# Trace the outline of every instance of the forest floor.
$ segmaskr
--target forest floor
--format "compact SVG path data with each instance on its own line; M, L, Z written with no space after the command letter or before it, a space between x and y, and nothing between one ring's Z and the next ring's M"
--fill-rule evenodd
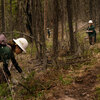
M23 70L23 75L28 78L24 79L21 76L13 66L11 69L12 79L14 79L18 81L18 84L12 84L11 87L13 91L14 100L100 100L100 43L96 43L95 45L91 46L89 46L89 49L90 55L86 57L83 56L78 58L73 58L72 56L67 58L68 57L59 57L59 61L58 63L60 67L61 68L57 69L49 62L48 67L47 69L44 68L41 63L37 60L35 56L30 56L30 54L22 54L17 56L16 58L19 64ZM0 85L0 100L13 100L10 92L8 86L5 88L1 88L2 85ZM46 40L50 43L53 41L50 39ZM49 48L50 50L51 46L49 43ZM49 60L52 58L48 58ZM74 64L72 63L77 62Z
M22 79L19 73L13 68L12 68L11 72L14 79L18 80L23 85L19 85L15 86L14 90L15 92L15 100L100 100L100 51L100 43L90 47L91 50L98 47L98 53L93 52L93 54L91 58L90 57L91 61L89 63L79 64L77 68L77 65L76 68L72 66L71 65L68 69L66 66L62 68L58 69L57 69L50 67L46 70L41 65L38 61L34 59L28 55L24 55L24 54L18 57L18 61L20 65L24 71L24 76L25 74L28 78L30 76L27 76L33 72L34 72L35 75L31 76L31 78L29 78L26 81ZM30 91L33 91L31 95L30 96ZM36 88L32 89L34 86L36 86ZM30 89L31 90L26 89L28 88ZM63 67L63 64L62 65Z
M67 73L66 74L66 75L70 75L71 73L71 76L74 76L74 80L71 84L63 86L64 87L57 87L57 89L55 89L55 95L48 99L46 100L100 100L100 52L96 53L98 54L93 53L93 55L91 59L91 60L95 61L90 64L85 65L85 64L80 68L77 70L71 70ZM99 43L95 45L90 47L92 49L96 48L96 47L100 48L100 43Z
M35 57L32 57L28 54L22 54L16 57L19 64L23 70L24 74L27 78L25 79L23 79L19 73L18 73L14 67L11 68L12 78L18 81L20 83L16 85L13 85L14 96L14 100L100 100L100 43L96 43L95 45L91 46L90 47L90 51L92 51L92 55L87 58L78 58L77 64L73 65L66 65L66 62L71 62L63 59L66 59L64 58L60 58L59 63L60 67L61 68L57 69L51 65L49 65L47 69L44 69L43 67L38 60L35 59ZM12 100L11 97L10 93L2 92L1 85L0 88L0 100ZM80 63L80 59L85 62ZM72 62L76 59L74 59L70 61ZM84 60L89 60L89 62L88 62Z

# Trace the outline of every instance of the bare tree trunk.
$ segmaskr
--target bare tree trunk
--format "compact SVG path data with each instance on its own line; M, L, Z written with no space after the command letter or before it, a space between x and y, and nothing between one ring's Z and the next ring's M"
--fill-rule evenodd
M61 22L62 26L62 42L64 39L64 19L62 17L62 24Z
M77 33L78 29L78 21L77 23L78 19L78 3L79 1L78 0L74 0L74 9L75 21L75 33Z
M72 53L75 52L74 38L73 30L72 17L72 0L67 0L67 5L68 19L69 29L70 43L70 50Z
M53 18L55 18L53 20L54 24L53 22L54 26L53 39L53 57L54 63L57 67L57 63L58 51L58 0L53 0L54 8Z
M44 32L46 31L44 30L43 32L43 28L46 29L46 26L47 22L46 24L47 16L45 11L44 14L45 12L44 16L44 20L43 17L43 13L41 9L42 7L42 5L40 1L41 0L37 0L38 6L37 10L38 8L37 12L39 13L37 14L38 20L37 20L39 24L38 23L39 30L39 34L41 46L40 47L40 52L42 53L41 56L43 59L43 64L46 69L47 62L46 51L45 35ZM44 9L46 9L45 7Z
M45 0L44 1L44 32L45 36L47 36L46 33L47 21L47 5L48 3L47 2L49 1Z
M64 39L64 0L62 0L62 18L61 22L62 28L62 42Z
M97 8L98 15L98 19L99 29L99 33L100 31L100 10L99 12L100 8L100 0L98 0L97 4L98 10Z
M4 5L5 0L1 0L1 7L2 19L2 32L5 32L5 3Z
M13 25L12 21L13 23L12 19L13 21L12 10L12 0L10 0L10 30L12 33L12 37L13 39L13 34L12 30L13 32L13 28L12 25L13 27L12 23Z
M37 51L37 57L40 58L38 46L37 40L36 27L36 0L32 0L31 2L32 10L32 16L31 14L32 19L32 23L30 22L28 23L33 25L31 25L32 34L30 35L33 35L35 43L35 44ZM30 17L30 16L29 15L29 17Z
M93 7L92 2L94 1L89 0L89 9L90 9L89 13L90 15L90 19L93 19Z
M100 11L99 13L99 33L100 31Z
M10 0L10 10L11 20L12 18L12 0Z

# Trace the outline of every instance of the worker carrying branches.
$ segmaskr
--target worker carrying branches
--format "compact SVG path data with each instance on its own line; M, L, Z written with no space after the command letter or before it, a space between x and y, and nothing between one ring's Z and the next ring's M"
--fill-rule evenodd
M2 34L0 36L0 61L4 62L3 63L3 69L6 75L10 80L11 78L11 74L8 68L9 60L11 60L13 64L20 74L21 72L22 74L22 70L18 64L15 58L14 53L18 54L22 53L22 51L26 52L26 50L25 50L28 45L28 43L26 39L24 38L13 39L13 40L7 43L7 41L6 37Z
M91 20L89 20L88 24L89 22L89 25L86 32L88 33L89 41L90 45L91 45L95 44L96 40L96 34L95 27L93 25L93 21Z

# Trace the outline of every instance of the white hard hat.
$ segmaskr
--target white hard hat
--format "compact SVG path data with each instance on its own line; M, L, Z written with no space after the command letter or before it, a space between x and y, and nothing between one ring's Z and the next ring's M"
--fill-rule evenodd
M88 23L92 24L94 22L91 20L90 19Z
M19 38L17 39L13 39L14 42L26 53L26 50L25 50L28 45L28 41L24 38Z

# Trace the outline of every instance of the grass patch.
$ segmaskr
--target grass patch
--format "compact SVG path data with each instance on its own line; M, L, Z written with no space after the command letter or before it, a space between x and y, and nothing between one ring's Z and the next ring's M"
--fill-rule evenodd
M36 98L38 100L39 99L40 100L40 98L44 97L44 91L50 89L52 85L52 81L48 79L47 79L44 81L38 78L34 78L35 73L33 71L28 77L24 83L24 86L28 88L30 91L30 92L24 89L25 88L21 89L20 93L23 97L24 96L25 99L28 99L32 97L32 98Z
M35 43L33 43L33 47L32 48L32 43L29 43L27 50L26 48L27 53L32 54L30 55L34 55L35 54L37 50L36 49Z
M8 96L11 94L8 86L7 83L2 83L4 84L0 84L0 100L4 100L1 98L6 97L8 97L7 100L12 100L11 97Z
M51 41L46 41L46 45L48 49L51 49L53 44L53 42Z
M100 81L100 74L97 75L97 80Z
M84 42L84 38L87 36L86 32L85 34L83 30L82 32L77 33L76 37L78 41L79 44L82 44Z
M100 87L97 87L96 90L97 100L100 100Z
M63 77L62 74L59 78L60 82L64 85L69 85L73 82L73 78L70 76Z
M96 40L98 41L95 42L99 43L100 41L100 34L99 36L100 33L96 36Z
M100 48L95 48L92 50L96 53L100 53Z

